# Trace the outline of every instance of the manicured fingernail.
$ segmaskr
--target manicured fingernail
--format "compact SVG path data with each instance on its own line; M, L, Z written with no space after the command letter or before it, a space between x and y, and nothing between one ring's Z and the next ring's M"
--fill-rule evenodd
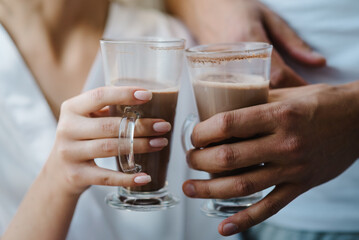
M184 186L183 190L185 194L189 197L194 197L196 195L196 191L195 188L193 184L188 183Z
M238 226L232 223L228 223L223 226L222 230L225 236L226 235L232 235L238 232L239 229Z
M142 176L138 176L134 178L134 182L137 183L142 184L151 182L151 176L147 175L140 175Z
M156 139L151 139L149 142L150 146L156 148L166 147L168 144L168 140L165 138L154 138Z
M171 124L167 122L156 122L158 123L154 123L153 126L154 131L159 132L164 132L162 133L169 132L171 129Z
M152 92L148 91L138 91L134 92L134 97L139 100L145 101L147 100L151 100L152 98Z

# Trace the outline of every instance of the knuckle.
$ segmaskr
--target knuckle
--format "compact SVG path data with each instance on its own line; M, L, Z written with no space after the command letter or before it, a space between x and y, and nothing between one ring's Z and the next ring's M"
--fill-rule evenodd
M241 217L244 227L247 228L251 227L257 224L258 224L258 220L257 222L254 217L250 214L244 211L243 210Z
M113 182L112 179L108 176L104 176L106 177L102 177L101 180L101 184L105 186L113 186Z
M277 121L279 126L281 126L281 130L283 139L278 146L279 151L286 154L290 159L299 159L303 157L305 153L306 143L304 137L306 133L300 132L301 126L307 122L306 116L303 110L293 105L286 104L282 106L278 109L275 117Z
M90 96L93 102L101 102L103 100L105 93L105 88L103 87L99 87L101 88L97 88L91 91L90 92Z
M105 140L101 142L100 147L101 151L105 153L111 153L109 154L115 153L115 150L116 152L118 146L117 145L114 141L109 140Z
M66 171L65 176L66 182L72 185L76 185L80 182L82 181L82 177L81 170L78 168L68 168Z
M230 168L234 165L235 159L235 155L233 149L228 145L221 145L217 151L217 158L219 166L226 169L232 169Z
M112 121L107 121L109 122L105 122L101 123L101 129L103 133L108 133L112 135L116 134L117 132L117 125Z
M281 205L280 201L268 198L264 198L266 199L263 199L263 203L264 207L268 213L267 215L268 217L273 215L277 213L282 207L282 203Z
M304 151L304 146L303 141L300 137L296 136L291 136L289 139L288 137L284 143L284 152L285 152L293 159L299 159L303 157Z
M65 100L64 103L63 101L60 107L60 113L67 112L69 109L71 104L70 99L69 100Z
M59 144L61 145L57 147L57 151L60 157L65 160L68 159L73 155L71 150L68 146L64 144Z
M242 196L244 196L252 194L254 191L254 187L253 183L249 180L242 177L237 177L233 179L234 183L233 184L236 191L236 192Z
M221 133L225 135L228 135L231 131L232 130L233 122L234 121L232 112L225 112L218 115L218 125Z
M211 190L211 185L206 183L204 183L195 188L197 189L201 189L202 194L200 194L204 196L202 197L210 198L214 198L212 188Z
M60 119L57 129L57 136L62 137L64 137L68 134L69 130L71 127L72 126L68 118L64 117Z
M289 130L294 127L295 129L297 126L297 124L296 124L302 116L302 114L299 108L296 107L292 104L282 104L278 109L277 113L278 119L282 126L283 126L290 129L287 130Z

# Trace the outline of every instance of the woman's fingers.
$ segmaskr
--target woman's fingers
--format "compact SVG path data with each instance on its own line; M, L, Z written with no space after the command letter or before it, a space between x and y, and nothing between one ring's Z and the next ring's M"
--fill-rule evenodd
M87 141L87 147L85 148L91 151L87 151L90 155L88 159L109 157L113 156L117 156L119 153L124 154L129 154L130 150L127 146L129 145L124 142L120 142L124 140L114 139L98 139L94 140ZM133 145L133 150L135 154L139 154L159 151L168 145L168 140L165 138L156 138L152 139L146 138L135 138ZM87 155L85 150L84 155L85 156Z
M111 105L137 105L142 104L149 101L152 97L152 93L143 89L138 88L134 87L101 87L96 89L86 92L80 95L70 99L64 102L62 106L61 111L71 111L75 113L80 115L87 116L92 113L100 110L106 106Z
M74 122L73 120L67 124L65 120L61 122L61 131L65 131L66 135L73 139L83 140L87 139L91 139L108 138L118 137L119 133L119 129L121 118L117 117L91 118L82 117L78 117ZM150 119L144 118L136 120L135 131L135 137L147 137L163 135L171 130L171 124L160 119Z
M224 177L216 178L208 180L190 180L186 181L183 185L183 191L188 197L197 198L203 198L226 199L236 197L246 196L257 192L265 189L274 185L278 184L283 181L283 177L279 173L279 169L273 166L263 166L250 171L233 176Z
M59 153L66 159L77 159L85 161L90 159L99 158L104 158L108 157L117 156L121 151L121 154L129 154L129 149L126 144L121 143L119 139L115 138L109 138L105 139L99 139L83 141L77 141L70 144ZM168 145L168 140L165 138L136 138L133 145L134 149L134 153L139 154L159 151Z
M219 233L225 236L229 236L243 231L267 219L275 214L303 192L298 186L291 184L284 184L276 186L274 190L263 199L257 203L248 208L237 213L221 222L218 228Z
M127 174L117 171L106 169L101 168L96 166L92 166L85 170L87 173L85 178L89 178L85 181L93 185L118 186L129 187L139 186L144 185L151 182L151 176L144 173L132 174Z
M89 116L89 117L94 118L106 117L110 117L110 107L108 106L106 106L101 109L95 112L90 113Z

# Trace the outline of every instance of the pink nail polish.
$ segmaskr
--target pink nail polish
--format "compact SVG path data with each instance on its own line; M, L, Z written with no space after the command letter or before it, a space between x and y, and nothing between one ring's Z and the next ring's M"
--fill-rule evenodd
M137 183L141 184L146 183L152 182L151 181L151 176L147 175L141 175L143 176L138 176L134 178L134 182Z
M154 123L153 126L154 131L159 132L164 132L162 133L169 132L171 129L171 124L167 122L156 122L158 123Z
M135 92L134 93L134 97L139 100L145 101L153 99L152 98L152 92L148 91L137 91Z
M165 138L154 138L156 139L151 139L149 142L150 146L154 148L158 148L165 147L168 145L168 140Z

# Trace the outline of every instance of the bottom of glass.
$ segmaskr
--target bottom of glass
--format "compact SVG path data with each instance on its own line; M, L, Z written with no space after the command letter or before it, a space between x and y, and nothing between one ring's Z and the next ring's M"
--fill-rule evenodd
M179 199L168 192L166 188L164 188L154 192L143 192L131 191L121 187L119 187L118 192L110 193L105 199L106 202L110 207L122 210L137 211L143 211L141 212L164 210L173 207L179 203Z
M257 202L262 199L262 192L258 192L256 193L248 196L228 199L214 199L206 201L204 203L201 208L201 211L205 213L207 216L212 217L227 217L232 216L232 215L249 207Z

